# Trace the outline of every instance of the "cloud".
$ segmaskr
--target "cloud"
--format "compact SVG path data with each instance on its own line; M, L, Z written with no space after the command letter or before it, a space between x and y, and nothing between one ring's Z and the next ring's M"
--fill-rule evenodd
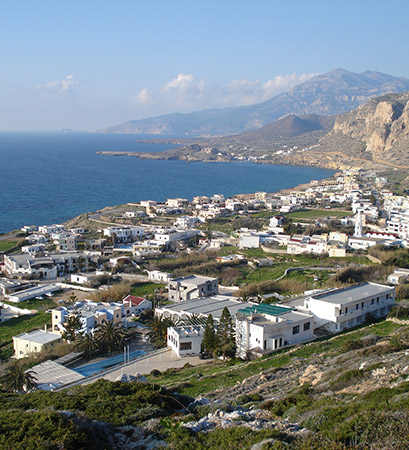
M165 86L162 87L161 92L170 101L174 102L175 105L187 106L200 100L206 95L207 88L205 82L201 80L197 81L193 75L180 73L177 77L168 82Z
M59 81L52 81L47 83L43 85L38 85L37 87L40 91L53 94L67 94L71 92L73 87L77 82L73 75L67 75L63 80Z
M142 104L147 104L152 103L152 96L149 90L145 88L146 89L142 89L138 94L136 101Z
M304 82L316 75L315 73L298 75L294 73L293 74L283 75L279 75L266 81L257 80L253 81L245 79L239 80L234 80L224 86L224 90L223 103L229 106L236 106L247 105L265 101L276 95L287 91L296 85Z
M210 85L203 80L199 80L192 74L185 74L181 73L158 89L151 91L145 88L140 91L136 97L131 98L131 103L142 105L146 104L153 105L163 108L170 109L178 107L185 110L209 108L248 105L265 101L274 96L287 91L296 85L305 81L318 74L312 73L279 75L271 79L265 80L250 80L246 79L234 80L224 84L214 84Z

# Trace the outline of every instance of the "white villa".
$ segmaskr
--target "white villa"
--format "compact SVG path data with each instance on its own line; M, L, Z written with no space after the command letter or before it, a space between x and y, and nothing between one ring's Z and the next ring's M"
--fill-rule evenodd
M249 351L253 353L261 355L269 353L285 346L292 345L307 341L314 338L314 317L312 314L302 313L295 311L291 308L282 306L266 304L255 305L239 310L236 316L236 334L237 356L245 358Z
M169 300L176 302L181 302L197 298L206 297L218 294L218 279L210 277L191 275L192 276L182 277L170 280L168 283Z
M395 302L395 291L394 287L373 283L368 283L364 283L355 285L344 288L331 290L318 294L312 295L306 298L304 302L303 310L312 314L315 316L315 328L323 328L330 332L338 332L356 326L365 322L371 315L375 317L382 317L387 315L391 310Z
M126 242L136 239L142 238L145 234L144 228L135 226L112 226L104 229L102 234L105 236L111 237L115 235L115 239L119 241Z
M178 357L191 356L195 356L199 354L201 350L201 344L203 340L203 335L205 327L201 325L191 326L169 327L167 334L167 345Z

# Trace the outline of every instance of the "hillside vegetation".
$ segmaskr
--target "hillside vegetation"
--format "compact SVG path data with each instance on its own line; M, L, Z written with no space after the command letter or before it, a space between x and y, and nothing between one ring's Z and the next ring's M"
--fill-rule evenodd
M195 367L187 366L182 369L170 369L163 373L156 371L149 376L148 383L99 381L89 386L72 388L58 392L38 391L27 395L0 392L0 447L18 449L82 449L107 449L156 448L168 444L173 449L250 449L256 444L265 449L408 449L409 372L406 353L409 346L409 325L388 320L290 349L253 361L218 361ZM191 401L206 396L206 401Z

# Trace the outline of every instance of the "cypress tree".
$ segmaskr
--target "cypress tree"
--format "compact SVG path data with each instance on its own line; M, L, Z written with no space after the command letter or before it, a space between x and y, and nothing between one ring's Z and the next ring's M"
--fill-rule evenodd
M203 351L214 353L216 349L217 343L213 317L210 313L207 318L206 325L204 332L202 344L202 347Z
M236 347L234 327L232 318L230 313L227 307L225 307L222 312L222 313L216 335L218 344L218 349L223 355L224 359L227 356L231 357L235 356L236 351Z

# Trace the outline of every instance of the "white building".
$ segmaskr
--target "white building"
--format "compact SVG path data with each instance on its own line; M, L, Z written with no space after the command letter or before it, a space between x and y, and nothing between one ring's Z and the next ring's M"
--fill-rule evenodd
M124 312L126 316L137 315L141 313L142 311L152 309L152 302L144 298L130 295L127 295L122 301L124 308Z
M45 236L37 234L33 234L28 236L24 239L32 244L43 244L47 242L48 242L48 240Z
M146 208L155 207L157 204L157 202L152 200L143 200L140 202L140 206L143 207L148 207Z
M295 311L291 308L281 306L264 304L250 306L238 311L235 328L237 349L237 356L245 358L249 351L260 355L270 353L282 347L296 344L310 340L315 337L313 333L314 327L314 319L313 315L306 313L302 313Z
M38 232L44 234L48 234L50 235L56 233L60 233L64 231L65 229L64 225L59 224L56 224L52 225L47 225L39 226L38 228Z
M26 301L30 299L41 297L46 296L44 295L50 296L54 292L58 291L60 288L55 284L50 284L48 285L41 285L27 289L19 291L13 293L8 295L8 301L15 303L18 303Z
M405 282L409 281L409 269L403 268L397 268L393 273L388 276L388 282L392 284L399 284L400 280L402 280Z
M218 279L210 277L192 275L190 276L173 279L168 282L168 290L169 300L175 302L182 302L197 298L208 297L218 294Z
M320 294L311 295L304 300L304 309L315 316L315 328L322 327L331 332L337 332L364 323L370 316L379 317L386 316L391 310L395 301L395 290L393 287L372 283L363 283L344 288L331 290Z
M35 256L35 255L39 253L43 253L45 249L45 245L43 244L33 244L35 245L23 246L21 249L23 253L28 253Z
M150 281L161 283L167 283L174 277L170 273L157 270L153 270L151 271L147 271L148 276Z
M363 237L354 236L350 236L348 239L348 246L354 249L361 250L366 250L371 247L375 246L382 243L382 239L375 238L362 236Z
M166 204L167 206L177 208L182 208L188 205L188 200L183 198L174 198L172 199L167 199Z
M260 237L258 234L254 233L241 233L238 247L241 249L250 248L258 248L260 245Z
M4 260L6 273L10 275L18 275L37 276L43 279L54 279L58 276L57 268L52 258L47 256L41 257L36 257L28 253L23 254L5 255Z
M203 336L205 327L200 325L196 326L191 326L169 327L167 331L167 345L178 357L191 356L197 356L201 350L201 344L203 340Z
M154 241L161 245L167 245L177 241L180 241L188 239L200 233L198 232L200 231L187 229L183 230L179 230L172 228L165 229L157 229L154 237Z
M9 255L5 255L4 260L6 273L10 275L25 276L31 276L42 279L54 279L67 273L71 273L78 269L78 266L81 258L85 264L87 264L89 257L82 253L72 252L62 253L51 254L40 257L35 257L29 253L25 253Z
M309 236L293 235L289 241L287 247L287 254L296 254L309 253L322 254L327 252L327 235L319 235Z
M269 230L273 233L284 233L285 216L279 215L270 218L269 225Z
M202 222L198 217L192 216L184 216L176 219L177 220L173 223L176 228L187 229L191 228L198 224L202 223Z
M94 279L95 279L95 273L91 275L92 274L78 273L74 273L76 274L71 274L70 281L73 283L77 283L82 285L86 285Z
M225 198L223 194L214 194L211 198L211 202L214 203L221 204L225 202Z
M387 222L387 231L390 233L397 234L400 238L405 239L409 239L409 219L408 215L404 214L395 214L390 217Z
M135 226L113 226L103 229L103 235L110 237L114 236L117 241L127 242L136 239L142 238L145 234L144 228Z
M223 295L214 295L216 296L198 298L169 305L166 305L156 308L155 315L161 317L170 318L174 320L186 320L193 317L203 318L206 319L210 313L216 322L220 319L223 310L226 306L232 316L234 316L239 310L249 306L255 305L255 303L247 302L243 302L236 297L234 297Z
M55 308L51 311L52 321L52 331L55 333L63 333L65 329L64 324L70 315L77 312L79 313L82 326L78 333L93 334L96 328L104 322L102 321L111 321L122 325L126 324L124 305L120 303L98 303L89 301L87 302L77 302L73 307L61 307Z
M236 200L231 199L227 199L225 203L225 208L228 210L233 212L243 210L244 208L244 207L243 203Z
M27 233L35 231L37 231L38 227L35 225L26 225L21 228L21 231Z

